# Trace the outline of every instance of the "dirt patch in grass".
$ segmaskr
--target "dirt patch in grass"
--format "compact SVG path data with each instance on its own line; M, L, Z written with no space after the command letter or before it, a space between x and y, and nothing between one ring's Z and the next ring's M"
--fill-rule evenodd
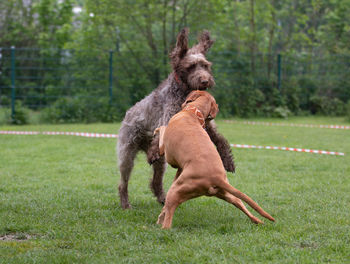
M29 234L19 233L12 233L10 234L1 235L0 237L0 241L24 241L33 238L34 236Z

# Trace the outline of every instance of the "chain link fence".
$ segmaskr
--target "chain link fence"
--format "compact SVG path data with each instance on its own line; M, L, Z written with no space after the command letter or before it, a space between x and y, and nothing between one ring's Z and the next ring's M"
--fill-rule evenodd
M24 107L37 111L51 111L47 109L60 109L56 114L62 121L74 117L72 121L80 121L79 116L99 114L95 119L86 121L112 121L121 119L128 108L153 90L170 71L168 60L164 57L154 58L145 58L138 54L96 50L68 50L17 48L0 48L0 108L11 109L11 118L15 119L17 107ZM232 52L210 52L207 58L213 62L213 71L216 82L216 86L212 91L219 104L222 115L226 116L273 115L280 112L287 111L297 114L303 113L342 114L345 110L345 104L350 98L350 83L349 78L350 56L317 56L310 54L280 54L276 55L264 54L244 54Z

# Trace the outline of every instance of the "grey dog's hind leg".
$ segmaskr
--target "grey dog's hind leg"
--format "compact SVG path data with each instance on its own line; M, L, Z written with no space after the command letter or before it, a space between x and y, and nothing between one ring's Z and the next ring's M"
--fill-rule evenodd
M118 141L118 156L120 173L121 175L119 187L119 192L121 205L123 209L127 209L131 207L129 203L128 194L128 184L130 177L134 164L134 160L138 151L137 147L130 144L124 143L120 143L121 141L122 140Z
M162 204L164 204L165 200L165 194L163 188L163 178L166 168L166 164L164 156L159 156L161 157L152 164L153 170L153 177L150 184L151 189L156 197L158 202Z

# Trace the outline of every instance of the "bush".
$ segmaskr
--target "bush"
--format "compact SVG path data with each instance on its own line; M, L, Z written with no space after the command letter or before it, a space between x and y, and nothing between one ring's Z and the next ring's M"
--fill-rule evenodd
M50 107L43 110L42 115L42 120L45 122L51 123L78 122L79 120L79 104L77 104L77 100L76 100L72 98L60 98Z
M350 99L347 103L346 108L346 113L348 121L350 121Z
M21 102L20 101L16 101L15 106L15 114L13 118L12 119L11 113L11 109L9 108L1 108L0 115L0 124L10 124L21 125L28 124L29 122L30 109L23 107Z
M317 96L317 95L310 98L311 112L314 114L318 114L334 116L340 116L345 114L346 112L346 107L344 103L345 102L343 102L337 98L331 98L324 96Z
M248 87L241 87L239 91L237 91L236 98L240 98L233 104L236 106L235 112L238 116L243 117L249 117L254 116L260 114L261 107L263 104L265 100L265 95L258 89L252 89Z
M9 97L5 96L0 96L0 105L3 106L9 107L11 103L11 99L10 101Z
M9 107L4 108L0 108L0 125L9 124L21 125L28 124L38 124L40 120L40 113L32 110L28 108L24 107L20 101L16 101L15 110L15 114L14 119L12 119L11 114L11 108Z
M73 123L82 122L86 123L97 122L107 122L120 121L122 117L121 111L118 111L117 107L109 104L109 98L105 97L94 98L86 97L76 97L74 98L61 98L56 101L52 106L43 110L42 117L42 122L55 123Z
M0 108L0 125L6 125L4 124L8 123L8 116L10 116L9 111L11 111L7 108Z
M10 122L13 124L19 125L23 125L28 123L29 115L29 109L23 107L20 101L16 101L15 109L15 113L13 119L12 117Z
M7 123L11 124L20 125L28 124L30 110L29 109L22 106L22 102L20 101L16 101L15 104L15 113L13 119L12 117L10 113L11 113L9 110L9 115L7 121Z
M273 117L284 118L288 118L292 114L290 110L286 107L278 107L274 109L272 117L273 115Z

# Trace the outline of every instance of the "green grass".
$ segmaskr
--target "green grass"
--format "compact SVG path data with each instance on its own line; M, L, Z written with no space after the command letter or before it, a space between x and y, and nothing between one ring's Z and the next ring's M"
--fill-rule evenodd
M161 230L155 223L162 207L154 199L148 187L151 170L141 153L137 158L129 188L132 210L124 211L120 208L117 190L119 175L116 165L115 139L96 139L68 136L28 136L0 135L0 236L11 234L17 236L18 240L0 241L0 263L350 263L350 194L350 130L342 130L311 128L255 126L218 121L218 129L231 143L299 147L346 152L346 157L268 150L233 149L237 166L237 174L228 174L231 184L249 195L276 218L276 222L258 226L251 223L243 213L234 207L218 199L203 197L186 202L178 208L175 214L172 229L168 231ZM3 126L0 130L68 131L117 133L120 124ZM326 118L292 118L291 123L342 124L342 120ZM175 173L174 169L168 168L165 178L165 188L169 187ZM19 240L27 235L32 237L27 240Z

